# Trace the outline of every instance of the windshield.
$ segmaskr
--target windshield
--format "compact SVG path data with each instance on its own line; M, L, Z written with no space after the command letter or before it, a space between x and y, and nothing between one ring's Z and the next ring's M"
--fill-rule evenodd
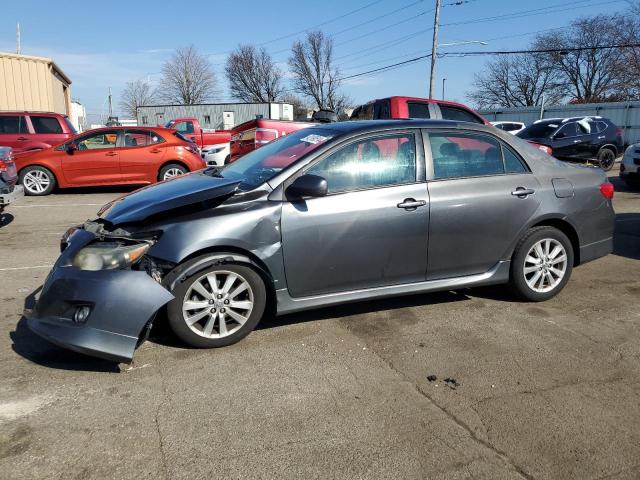
M558 123L550 122L552 123L538 123L530 125L520 132L516 134L519 137L524 139L535 138L549 138L558 127Z
M298 161L304 156L335 136L335 132L331 130L311 127L303 129L292 133L273 142L267 144L243 156L239 159L225 167L220 173L225 177L232 178L241 178L242 182L240 186L243 190L250 190L269 180L286 168Z

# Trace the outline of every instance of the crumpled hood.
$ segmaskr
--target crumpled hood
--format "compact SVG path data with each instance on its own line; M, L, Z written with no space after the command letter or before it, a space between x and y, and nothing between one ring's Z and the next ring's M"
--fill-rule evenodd
M141 222L155 215L196 204L200 204L226 196L232 195L241 180L213 177L202 172L195 172L142 188L119 198L103 206L98 213L99 218L103 219L115 226L127 223Z

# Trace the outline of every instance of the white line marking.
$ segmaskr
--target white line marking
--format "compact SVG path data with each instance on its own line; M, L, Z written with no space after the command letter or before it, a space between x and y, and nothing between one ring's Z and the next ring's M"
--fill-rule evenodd
M0 268L0 271L14 271L18 270L35 269L46 268L50 268L54 265L50 264L48 265L29 266L21 267Z
M58 207L63 208L83 206L103 206L103 203L97 204L99 203L88 203L86 204L64 204L58 205L52 204L48 204L40 205L42 204L26 205L11 205L11 208L29 208L52 207Z

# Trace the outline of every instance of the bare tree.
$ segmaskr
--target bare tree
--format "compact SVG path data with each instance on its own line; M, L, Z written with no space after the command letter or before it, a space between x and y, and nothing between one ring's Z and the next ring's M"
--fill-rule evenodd
M308 32L304 42L298 41L294 42L288 63L293 77L293 86L296 91L310 99L318 109L326 109L339 110L347 99L338 92L340 84L340 72L333 60L333 40L319 31Z
M623 49L590 48L585 50L572 50L572 48L597 47L620 44L620 17L598 15L591 17L578 19L572 23L570 28L545 34L539 35L534 43L534 49L558 49L559 51L547 54L554 68L563 79L565 95L574 103L597 102L618 100L624 97L624 89L619 75Z
M206 57L200 54L193 46L178 48L167 62L162 67L162 76L158 90L158 95L166 102L187 105L202 103L212 100L217 96L217 80L211 64Z
M225 71L232 97L247 102L271 102L277 100L283 91L282 84L282 73L264 47L258 51L253 45L241 45L231 53L227 59Z
M143 80L135 80L137 81L127 82L125 87L120 96L119 106L123 112L132 118L136 118L137 114L137 107L153 103L154 99L154 93L150 84Z
M507 107L534 106L541 104L543 94L546 103L555 104L562 100L563 96L562 84L558 73L546 56L539 54L522 54L509 57L500 57L487 63L485 71L475 76L474 89L466 96L480 108L493 107Z
M305 100L298 96L294 94L289 93L284 95L280 98L280 101L291 104L293 107L293 112L294 120L306 120L309 107Z

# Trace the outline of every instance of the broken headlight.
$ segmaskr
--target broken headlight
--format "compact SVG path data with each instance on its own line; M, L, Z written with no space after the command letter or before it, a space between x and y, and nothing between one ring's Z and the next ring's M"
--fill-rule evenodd
M150 242L131 244L125 244L118 242L98 242L81 249L75 256L73 260L73 264L77 269L93 271L102 270L127 268L139 261L151 246Z

